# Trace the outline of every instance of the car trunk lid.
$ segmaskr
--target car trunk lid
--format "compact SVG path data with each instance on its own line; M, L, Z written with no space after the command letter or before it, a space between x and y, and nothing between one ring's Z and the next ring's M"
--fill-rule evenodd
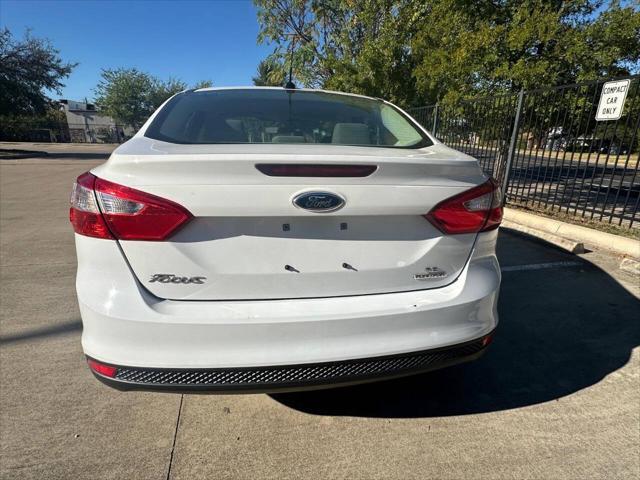
M174 201L189 210L194 217L166 241L119 240L122 250L139 281L158 298L181 300L258 300L376 294L441 287L454 281L465 266L477 234L445 235L423 216L438 203L485 181L475 160L441 145L418 150L364 147L265 145L178 146L146 139L136 139L115 152L106 164L94 170L96 176ZM266 165L307 167L311 165L375 167L369 175L357 177L269 175L257 168ZM294 199L309 192L333 195L345 200L341 208L321 213L295 205Z

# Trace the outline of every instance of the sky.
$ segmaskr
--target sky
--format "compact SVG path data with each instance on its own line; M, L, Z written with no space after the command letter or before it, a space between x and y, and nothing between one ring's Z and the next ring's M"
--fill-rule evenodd
M33 36L48 38L59 51L63 60L80 63L65 81L66 85L61 95L53 93L51 98L63 98L80 101L93 98L93 89L99 80L101 68L134 67L166 80L170 77L181 79L189 84L208 79L218 86L250 85L258 62L274 50L272 46L257 45L258 26L255 8L250 0L202 0L198 1L116 0L106 1L78 0L0 0L0 26L9 28L15 37L20 38L30 28Z

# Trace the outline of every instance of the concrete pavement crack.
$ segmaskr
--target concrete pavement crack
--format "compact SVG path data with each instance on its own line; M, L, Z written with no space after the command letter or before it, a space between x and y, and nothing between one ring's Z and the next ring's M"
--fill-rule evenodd
M183 404L184 394L181 394L177 419L174 432L173 441L170 456L169 464L167 472L166 480L169 480L170 478L172 466L177 437L178 430L181 416L182 408Z

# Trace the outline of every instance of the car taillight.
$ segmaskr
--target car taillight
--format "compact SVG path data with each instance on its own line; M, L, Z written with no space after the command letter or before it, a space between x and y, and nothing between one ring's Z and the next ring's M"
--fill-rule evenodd
M439 203L425 216L431 223L444 233L449 234L475 233L495 229L500 225L503 213L502 208L501 189L495 180L491 179L483 184L454 196Z
M117 372L117 368L113 366L104 364L92 359L88 358L87 360L89 368L93 371L97 373L107 377L114 378Z
M73 186L71 197L70 220L75 232L82 235L99 238L114 239L100 212L94 192L95 176L87 172L78 177Z
M181 206L172 201L98 178L87 172L79 177L74 185L71 200L70 219L76 233L99 238L134 240L161 241L167 238L192 218L191 213Z

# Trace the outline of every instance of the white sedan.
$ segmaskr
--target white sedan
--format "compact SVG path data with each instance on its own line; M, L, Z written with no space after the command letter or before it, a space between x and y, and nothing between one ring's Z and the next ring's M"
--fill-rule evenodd
M501 196L495 181L484 176L476 160L441 144L400 108L379 99L319 90L271 88L210 88L181 92L166 102L131 140L117 148L106 163L80 176L73 188L70 215L75 234L78 263L76 288L83 322L82 345L91 370L99 380L120 389L241 391L278 391L348 384L412 374L477 358L485 351L496 325L500 272L495 253L497 229L502 217Z

